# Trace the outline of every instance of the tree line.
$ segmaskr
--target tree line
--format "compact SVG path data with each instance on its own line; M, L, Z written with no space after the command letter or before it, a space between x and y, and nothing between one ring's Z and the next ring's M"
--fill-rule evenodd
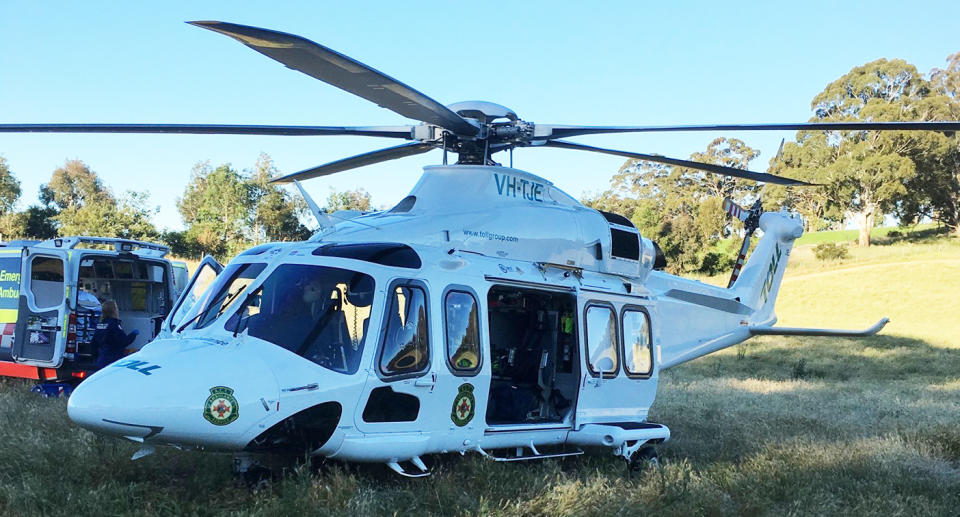
M715 273L731 267L739 244L728 238L735 231L721 208L724 196L748 207L760 196L765 210L790 209L803 215L807 231L842 228L853 222L859 227L859 246L870 246L870 230L891 215L903 226L931 219L960 238L960 135L928 131L800 131L769 161L769 172L821 185L816 187L758 186L753 182L637 160L628 160L611 180L611 188L584 200L586 205L627 215L643 234L659 242L673 271ZM811 100L812 122L859 121L960 121L960 52L947 57L947 66L921 74L914 65L900 59L879 59L856 67L831 83ZM717 137L704 151L691 154L692 160L746 169L760 153L742 140Z
M69 160L52 172L49 182L41 185L37 201L21 211L16 208L22 194L21 185L7 160L0 156L0 235L3 241L19 239L42 240L60 236L87 235L143 240L160 241L170 246L172 254L187 258L197 258L210 254L221 260L226 260L245 249L262 242L301 240L308 239L312 232L302 221L310 219L305 202L278 186L269 184L269 180L279 174L270 156L263 152L251 168L241 171L226 163L215 167L206 161L195 165L182 195L176 202L185 230L159 230L152 220L160 208L149 204L149 192L128 191L117 197L103 182L96 172L81 160ZM330 212L342 209L371 210L370 194L361 188L329 194L325 209Z

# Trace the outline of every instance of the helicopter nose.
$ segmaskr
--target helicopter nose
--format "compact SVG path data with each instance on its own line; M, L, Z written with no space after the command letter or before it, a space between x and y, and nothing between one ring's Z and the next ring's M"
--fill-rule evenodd
M146 441L229 450L243 448L257 423L270 414L273 404L279 397L279 388L275 377L265 363L250 354L242 354L234 346L205 343L184 343L185 339L153 343L140 352L131 355L104 368L80 384L68 400L68 414L71 420L82 427L98 433L124 437L139 442Z

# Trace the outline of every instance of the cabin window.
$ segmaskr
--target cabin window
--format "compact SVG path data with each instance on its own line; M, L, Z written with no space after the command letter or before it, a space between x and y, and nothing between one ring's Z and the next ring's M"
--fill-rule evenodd
M602 374L610 377L615 376L618 367L617 346L617 319L613 308L605 305L589 305L586 311L587 354L589 370L594 374Z
M340 373L353 374L359 368L374 292L374 279L368 275L345 269L310 265L284 264L276 268L259 287L243 297L238 309L225 324L226 330L238 333L245 331L251 336L271 342L326 368Z
M386 317L386 325L379 357L379 368L382 374L389 376L415 374L425 370L429 363L429 348L426 295L422 288L411 285L398 285L388 294L389 302Z
M449 291L446 296L444 305L446 344L448 363L455 374L465 374L476 373L480 366L480 338L478 316L478 303L472 294L462 291Z
M649 316L645 311L634 309L625 309L622 319L624 348L623 357L625 371L630 375L650 375L652 365L651 334Z
M46 308L59 306L63 302L64 292L64 262L59 258L36 256L31 260L31 279L30 288L37 308Z

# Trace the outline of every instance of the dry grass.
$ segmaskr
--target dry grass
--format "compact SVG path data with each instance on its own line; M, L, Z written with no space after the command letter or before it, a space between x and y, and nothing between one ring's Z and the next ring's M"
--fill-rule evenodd
M797 249L777 306L783 325L862 327L885 315L893 320L882 336L864 340L767 337L664 372L652 419L670 425L674 439L661 450L662 465L629 477L622 463L604 454L561 461L503 465L469 456L432 457L437 474L423 481L400 480L380 466L346 466L318 476L300 470L265 490L254 492L231 487L228 457L164 449L138 463L127 460L136 446L92 435L65 422L64 401L42 399L26 392L27 384L11 380L0 385L0 515L213 515L598 515L956 515L960 504L960 329L955 309L960 287L960 243L945 238L932 243L883 246L853 252L850 262L824 266Z

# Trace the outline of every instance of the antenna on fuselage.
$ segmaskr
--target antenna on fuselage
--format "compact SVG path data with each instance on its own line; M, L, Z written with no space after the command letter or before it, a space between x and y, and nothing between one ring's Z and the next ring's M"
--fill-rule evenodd
M319 206L305 190L298 180L293 180L293 182L304 199L309 209L317 221L321 231L329 227L335 226L333 222L325 212L321 210Z

